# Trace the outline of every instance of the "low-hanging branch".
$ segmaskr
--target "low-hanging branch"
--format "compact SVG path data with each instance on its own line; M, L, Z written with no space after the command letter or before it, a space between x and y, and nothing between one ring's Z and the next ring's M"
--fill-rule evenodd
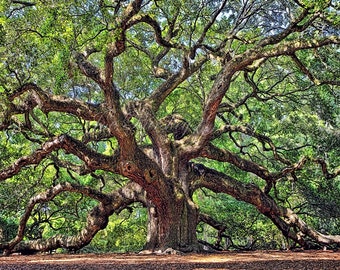
M23 239L26 226L28 220L36 204L42 203L50 201L59 194L66 191L80 193L88 196L100 202L104 205L108 205L112 201L111 197L106 195L91 188L86 187L75 184L64 182L65 183L60 183L43 193L36 195L30 199L26 207L25 211L20 220L17 234L15 238L6 244L1 244L0 248L5 249L5 254L11 253L14 247Z
M130 183L120 189L107 194L101 192L95 189L77 184L66 182L62 182L42 193L36 195L29 200L24 213L21 217L16 237L7 243L0 244L0 249L4 249L4 254L8 255L15 252L21 252L28 253L40 251L52 251L60 248L64 248L71 251L78 250L88 244L92 240L96 233L106 227L109 218L115 211L117 214L134 202L146 203L145 197L145 193L140 186L134 183ZM68 192L79 193L91 198L99 202L89 213L87 217L87 221L85 226L77 235L71 236L57 235L47 239L42 239L27 241L22 241L25 233L27 222L31 215L34 208L37 204L47 203L63 192Z
M279 205L268 195L262 191L254 184L245 184L229 176L211 169L206 168L203 177L199 178L195 184L195 188L205 187L217 193L226 193L239 200L247 202L253 205L264 215L271 219L276 226L280 229L285 236L304 247L309 247L309 242L297 232L299 232L313 240L326 245L340 244L340 235L326 235L322 234L306 224L301 218L290 209Z

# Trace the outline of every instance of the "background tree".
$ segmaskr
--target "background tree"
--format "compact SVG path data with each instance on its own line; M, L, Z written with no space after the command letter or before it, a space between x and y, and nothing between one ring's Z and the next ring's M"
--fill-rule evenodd
M154 251L171 249L185 251L200 251L202 243L218 249L232 247L253 248L256 242L269 236L258 234L271 222L290 243L306 248L313 243L334 247L340 243L338 232L339 218L339 91L339 5L337 1L202 1L43 1L3 1L1 23L1 105L0 140L1 156L0 167L2 219L14 218L18 225L16 236L0 245L5 253L44 251L60 248L77 250L89 244L97 232L106 228L112 215L122 213L125 218L143 219L142 206L147 216L145 249ZM236 229L230 229L233 224L242 224L248 240L235 242ZM212 244L210 230L205 223L216 230L216 242ZM230 211L240 219L228 219L223 213Z

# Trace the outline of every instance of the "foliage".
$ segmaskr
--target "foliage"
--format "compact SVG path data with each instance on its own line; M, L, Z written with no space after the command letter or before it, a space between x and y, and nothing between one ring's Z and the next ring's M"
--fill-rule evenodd
M0 220L0 241L8 241L15 237L17 229L17 225L16 225L15 221L7 217L2 217L1 215Z

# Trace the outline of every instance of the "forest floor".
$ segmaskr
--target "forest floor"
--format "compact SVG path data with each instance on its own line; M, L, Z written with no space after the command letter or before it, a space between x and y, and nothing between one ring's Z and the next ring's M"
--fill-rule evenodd
M13 269L18 270L25 269L46 269L50 270L61 269L119 269L123 270L128 269L150 269L154 270L165 269L169 270L176 269L186 270L191 269L199 270L200 269L244 269L248 270L253 269L309 269L313 269L317 270L324 269L340 269L340 252L326 251L314 251L292 252L288 251L284 252L280 251L257 251L253 252L224 252L213 254L164 255L148 255L126 254L72 254L32 255L28 256L18 255L12 255L8 257L0 256L0 269L3 270Z

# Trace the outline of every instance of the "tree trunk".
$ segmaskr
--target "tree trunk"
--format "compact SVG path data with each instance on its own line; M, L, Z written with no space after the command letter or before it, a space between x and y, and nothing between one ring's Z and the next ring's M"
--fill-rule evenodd
M145 248L146 250L163 252L168 249L185 252L189 252L198 251L198 243L196 235L196 229L198 218L198 210L195 204L189 199L183 196L179 196L174 200L164 200L163 203L162 208L152 206L148 207L148 227L147 242Z

